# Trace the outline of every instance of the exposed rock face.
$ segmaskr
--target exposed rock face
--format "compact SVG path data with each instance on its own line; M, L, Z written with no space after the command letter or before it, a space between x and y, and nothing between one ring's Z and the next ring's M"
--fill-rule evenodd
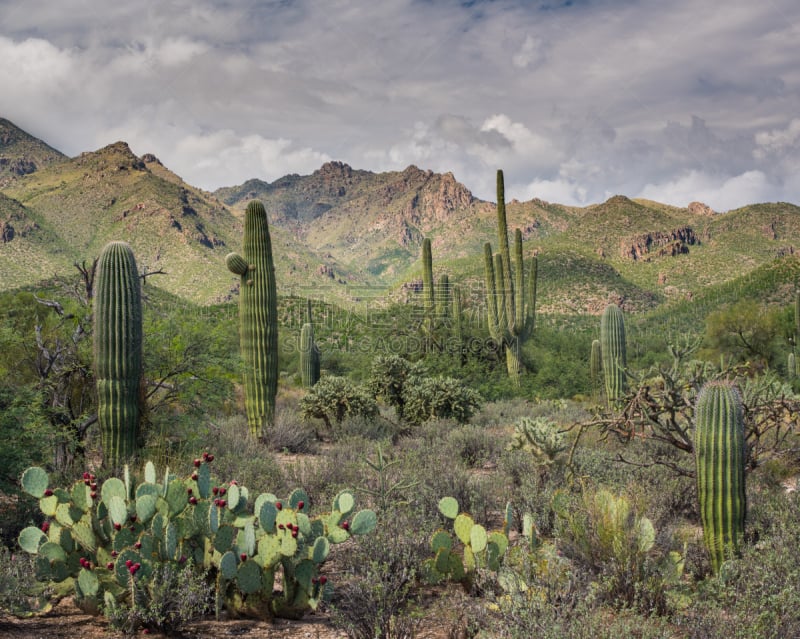
M690 226L686 226L664 232L660 231L643 234L621 240L620 245L620 253L622 257L631 259L635 261L649 258L652 253L659 257L666 256L675 256L689 252L689 246L701 243Z
M707 205L698 201L694 201L689 204L687 208L689 212L695 215L712 216L717 213Z
M0 157L0 170L5 169L13 175L20 176L29 174L35 172L38 167L34 161L24 158L11 159L4 157Z

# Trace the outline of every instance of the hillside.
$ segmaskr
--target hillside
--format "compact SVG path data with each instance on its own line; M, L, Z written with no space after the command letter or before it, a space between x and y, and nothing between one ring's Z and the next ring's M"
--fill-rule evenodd
M36 170L19 171L0 184L0 273L4 289L31 284L93 256L111 239L125 239L133 245L141 269L166 273L147 281L185 299L205 304L231 300L238 282L224 267L224 256L241 245L241 214L249 199L261 198L269 212L280 293L348 304L365 300L408 299L419 284L421 239L432 238L435 276L446 272L467 291L465 299L478 306L483 298L483 244L489 240L497 251L495 204L479 200L450 173L438 174L411 166L402 171L379 173L355 169L341 162L328 162L308 176L288 175L270 183L255 179L210 193L191 187L150 153L138 158L123 141L70 159L1 119L8 143L0 148L0 157L8 157L7 167L30 157ZM507 202L509 227L522 229L526 256L540 255L540 312L598 314L610 299L631 311L646 311L696 298L708 288L743 278L800 248L800 208L790 203L756 204L720 214L697 202L684 209L618 195L589 207L570 207L537 199Z
M38 139L25 132L6 119L0 118L0 188L12 182L17 178L66 159L66 156Z

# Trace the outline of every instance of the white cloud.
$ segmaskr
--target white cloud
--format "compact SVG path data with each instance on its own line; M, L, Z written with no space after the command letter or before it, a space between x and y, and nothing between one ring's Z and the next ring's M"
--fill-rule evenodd
M733 177L721 177L713 176L697 171L692 171L678 178L659 184L647 184L638 196L644 198L684 207L694 200L710 205L714 210L723 211L734 209L750 203L768 201L772 188L765 174L754 169Z
M523 69L530 67L535 67L542 63L545 59L544 46L544 41L539 38L528 34L520 48L512 57L512 63L515 67Z

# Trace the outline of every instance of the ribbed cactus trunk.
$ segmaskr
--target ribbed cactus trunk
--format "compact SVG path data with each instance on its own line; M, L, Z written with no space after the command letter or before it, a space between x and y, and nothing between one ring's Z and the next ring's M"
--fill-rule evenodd
M534 257L528 278L525 277L521 231L516 228L514 236L514 258L512 270L511 250L509 246L504 193L504 182L502 170L497 171L497 209L499 253L493 256L490 243L484 245L485 276L487 291L487 304L490 335L498 344L502 344L505 351L508 375L519 386L522 369L521 352L523 344L534 331L538 264Z
M597 389L602 370L601 347L600 339L592 340L589 365L590 363L590 378L593 389Z
M142 408L141 390L143 359L142 307L139 277L133 251L127 243L118 241L107 244L102 251L98 261L94 301L94 331L93 340L98 400L98 417L101 434L101 443L105 465L111 468L118 467L136 454Z
M320 353L314 338L314 333L312 319L311 304L309 299L307 305L307 314L306 323L302 326L300 338L301 375L304 388L311 388L319 381L320 375Z
M440 276L435 290L436 304L436 319L444 324L448 324L451 308L451 289L448 275L445 273Z
M241 277L239 306L240 314L240 346L244 362L245 400L249 431L256 436L263 436L265 429L273 422L278 378L278 335L276 283L271 248L271 242L266 212L262 203L258 201L251 201L246 209L243 245L243 256L235 253L229 254L226 259L229 270Z
M608 304L601 318L600 339L600 346L607 401L611 407L623 397L626 390L626 375L625 371L627 367L626 352L626 343L624 319L622 312L616 304Z
M792 352L788 354L787 363L787 377L791 380L795 378L797 374L796 359L796 355Z
M460 288L454 286L451 291L452 295L452 306L451 310L453 333L454 351L462 367L466 362L466 355L464 347L463 319L463 306Z
M743 537L746 513L745 468L746 449L741 398L734 384L722 381L714 381L706 384L698 394L695 412L695 436L694 441L698 497L705 544L709 553L713 570L716 574L725 560L738 554Z
M424 322L423 326L425 334L425 351L430 350L435 324L435 298L434 283L432 265L432 255L431 240L428 238L424 238L422 248L423 284L423 304Z

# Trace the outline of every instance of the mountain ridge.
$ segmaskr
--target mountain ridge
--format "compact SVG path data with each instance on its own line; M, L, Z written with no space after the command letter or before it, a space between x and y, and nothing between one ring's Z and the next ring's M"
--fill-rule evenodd
M0 274L3 288L34 285L43 277L70 269L73 263L95 256L111 238L130 241L142 268L167 273L151 281L173 294L203 304L223 302L235 296L237 281L224 266L225 255L241 246L242 211L249 199L260 198L269 212L277 276L282 294L303 295L344 304L364 299L381 289L390 300L407 298L420 276L419 252L423 237L432 238L435 273L447 272L477 305L482 297L483 243L490 242L497 251L495 204L478 199L450 173L436 173L412 165L403 170L375 173L337 161L327 162L309 175L286 175L270 183L255 178L210 192L191 186L151 154L136 156L122 140L69 158L1 119L9 144L0 147L7 166L33 156L33 165L0 183ZM597 313L608 299L620 302L630 310L644 310L692 296L703 287L725 283L781 256L795 258L800 242L800 208L790 203L761 203L718 214L698 201L684 208L616 195L601 203L577 208L538 199L507 202L508 225L522 230L526 257L539 254L541 282L541 312Z

